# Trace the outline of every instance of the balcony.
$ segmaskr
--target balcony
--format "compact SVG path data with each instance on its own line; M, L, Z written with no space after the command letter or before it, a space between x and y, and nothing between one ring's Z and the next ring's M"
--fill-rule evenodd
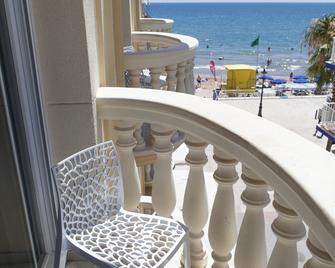
M128 86L133 87L145 87L157 89L162 89L193 94L193 85L194 81L193 72L195 52L199 42L194 38L188 36L176 34L166 33L132 32L132 39L134 51L126 51L124 55L125 67L128 77Z
M172 29L174 21L172 19L152 18L140 18L140 31L155 32L168 32L168 33L172 32Z
M133 135L137 122L146 122L152 124L153 148L155 155L152 196L152 204L156 214L168 217L172 216L184 222L189 227L192 261L192 267L208 267L214 261L214 267L253 267L257 268L294 267L335 267L335 215L334 211L335 197L334 156L290 131L264 119L224 104L185 94L144 89L100 88L97 93L98 132L101 141L108 138L108 130L103 128L110 120L115 120L115 128L118 134L117 143L123 172L125 192L125 208L129 210L137 210L142 194L133 152L136 142ZM181 173L171 168L173 146L171 138L176 129L186 134L185 145L189 148L185 158L188 168ZM207 162L214 168L213 179L209 177ZM303 261L300 252L307 252ZM306 246L299 240L306 240ZM239 202L239 194L243 203Z

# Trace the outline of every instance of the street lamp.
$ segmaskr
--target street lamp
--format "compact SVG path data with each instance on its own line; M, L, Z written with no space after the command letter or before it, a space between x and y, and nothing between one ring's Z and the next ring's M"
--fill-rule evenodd
M268 73L266 71L264 67L262 72L261 72L262 74L261 79L262 77L262 82L261 95L259 107L258 116L261 117L262 117L262 106L263 96L264 84L266 77L265 75Z

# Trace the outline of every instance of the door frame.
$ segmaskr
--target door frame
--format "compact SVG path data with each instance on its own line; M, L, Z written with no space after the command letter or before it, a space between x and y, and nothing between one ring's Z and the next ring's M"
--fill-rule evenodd
M33 251L35 266L42 267L52 267L54 250L56 238L56 204L50 169L51 164L48 143L45 117L39 84L36 62L33 31L31 25L31 16L30 1L12 0L0 1L0 31L5 38L0 38L0 74L1 78L0 85L4 100L7 121L9 128L12 146L18 174L29 234Z

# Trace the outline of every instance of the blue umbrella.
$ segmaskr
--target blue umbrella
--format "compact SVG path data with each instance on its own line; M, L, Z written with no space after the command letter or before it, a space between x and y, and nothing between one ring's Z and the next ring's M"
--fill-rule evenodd
M273 80L273 78L271 76L267 75L261 75L263 76L258 76L257 79L260 80Z
M288 80L282 79L275 79L270 82L273 84L285 84L287 81Z
M292 78L294 79L298 79L296 80L304 79L308 79L308 77L304 75L297 75Z
M294 79L293 82L296 83L302 84L303 83L308 83L308 80L304 79Z

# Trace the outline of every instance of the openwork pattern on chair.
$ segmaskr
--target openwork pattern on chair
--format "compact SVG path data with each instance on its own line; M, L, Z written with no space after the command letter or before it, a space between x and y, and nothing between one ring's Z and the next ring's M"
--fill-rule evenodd
M128 212L122 209L123 193L121 172L116 151L111 141L87 149L64 160L54 167L53 171L57 186L59 197L63 239L67 241L66 249L62 248L62 252L70 248L90 256L92 262L105 267L161 267L173 254L186 239L186 231L180 224L171 219Z

